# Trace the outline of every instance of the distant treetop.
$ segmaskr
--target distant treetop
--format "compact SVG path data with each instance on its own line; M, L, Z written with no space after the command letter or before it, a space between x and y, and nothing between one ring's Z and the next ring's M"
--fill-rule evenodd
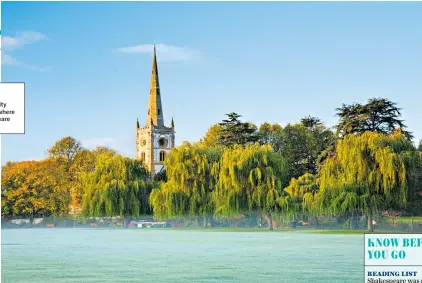
M396 103L384 98L373 98L368 101L368 103L364 104L355 103L350 105L343 104L341 108L337 108L337 116L341 119L337 127L337 133L341 138L349 134L363 133L369 131L390 135L394 130L398 129L402 130L403 134L409 139L413 138L412 134L404 129L407 128L401 119L401 109L396 106Z

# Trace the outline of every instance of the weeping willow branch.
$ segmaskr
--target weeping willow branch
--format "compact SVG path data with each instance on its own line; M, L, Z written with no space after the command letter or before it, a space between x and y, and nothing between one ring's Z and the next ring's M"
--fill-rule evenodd
M370 131L359 135L349 135L338 142L333 156L327 159L320 171L319 178L320 191L317 197L319 208L333 214L343 213L341 212L360 210L371 218L373 214L383 209L394 207L405 207L409 196L408 175L410 168L406 166L405 157L407 153L414 150L413 146L399 130L388 136ZM368 220L368 228L372 230L372 220Z

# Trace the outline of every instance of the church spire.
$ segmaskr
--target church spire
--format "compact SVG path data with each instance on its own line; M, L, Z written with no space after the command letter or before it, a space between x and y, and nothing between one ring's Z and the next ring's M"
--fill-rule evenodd
M160 91L158 74L158 70L156 54L156 47L154 42L153 62L152 65L152 72L150 84L150 92L148 109L147 124L151 121L154 126L164 126L163 112L162 108Z

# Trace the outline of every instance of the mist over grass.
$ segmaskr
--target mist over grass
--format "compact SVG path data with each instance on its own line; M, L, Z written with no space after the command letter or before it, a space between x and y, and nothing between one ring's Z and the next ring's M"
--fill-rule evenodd
M63 228L70 229L97 229L101 230L120 229L145 230L184 231L207 232L271 232L271 230L267 229L266 222L254 215L249 215L242 218L215 219L212 225L203 226L204 220L199 217L189 217L161 222L155 221L152 216L147 216L135 218L127 219L123 217L117 217L91 218L78 216L63 218L56 218L52 217L32 219L32 224L29 219L20 218L10 219L2 219L2 229L59 229ZM299 232L321 234L360 234L369 233L366 229L366 220L362 218L351 226L348 219L337 219L330 217L322 217L317 226L314 221L298 221L296 227L293 226L291 220L283 218L273 220L274 232L279 232L294 233ZM379 217L376 222L374 233L422 233L422 217ZM140 223L147 223L152 226L140 228L136 225ZM156 225L160 223L164 225Z

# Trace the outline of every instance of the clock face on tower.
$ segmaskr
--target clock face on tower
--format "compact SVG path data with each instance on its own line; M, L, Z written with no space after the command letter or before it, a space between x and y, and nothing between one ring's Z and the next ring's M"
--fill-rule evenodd
M168 143L166 139L167 138L161 137L158 142L160 148L166 148Z
M144 139L141 140L141 145L145 146L146 144L146 140Z

